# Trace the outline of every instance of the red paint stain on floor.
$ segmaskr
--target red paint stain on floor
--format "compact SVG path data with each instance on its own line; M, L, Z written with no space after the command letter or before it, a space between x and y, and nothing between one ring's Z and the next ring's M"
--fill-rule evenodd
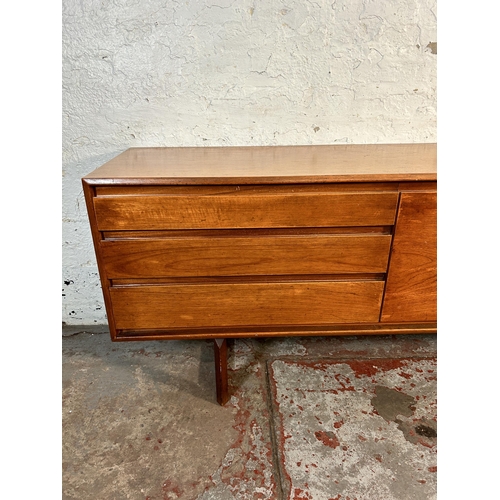
M315 437L325 445L330 447L334 449L338 447L340 443L337 437L332 433L328 433L324 431L316 431L315 433Z
M376 375L380 371L388 371L399 368L403 367L405 364L403 360L397 359L387 359L383 360L377 360L375 365L373 360L352 360L344 362L349 365L354 372L356 377L359 378L364 375L365 376L372 376Z
M312 498L308 492L304 492L303 490L299 488L295 488L294 491L294 493L293 500L312 500Z
M424 439L419 439L417 442L423 446L428 447L426 448L431 448L435 447L435 443L429 443L423 440Z
M293 460L299 469L290 482L291 472L287 470L286 463L285 444L290 448L290 442L287 438L291 430L284 425L284 418L280 411L281 403L284 409L290 411L289 402L286 392L293 391L293 395L301 393L305 401L294 407L294 417L293 422L286 422L291 425L301 416L300 411L313 401L317 404L310 405L311 410L321 406L313 399L328 393L338 394L348 391L370 392L372 388L371 384L380 383L379 379L386 373L393 371L394 375L399 376L399 386L393 387L396 391L402 392L410 386L416 387L415 371L425 374L426 380L435 375L428 370L429 376L420 367L416 371L413 365L416 361L412 359L379 359L326 361L303 361L279 360L281 370L286 374L287 366L298 366L294 373L301 373L300 368L311 368L319 372L325 372L324 383L321 387L309 386L310 388L299 387L288 389L281 394L278 391L278 380L274 375L274 363L270 368L271 387L273 391L274 401L277 407L277 416L282 426L282 434L277 444L281 453L280 460L285 485L289 484L288 495L289 500L309 498L309 488L304 484L302 474L306 471L308 477L316 480L314 473L316 464L304 464L305 470L301 466L304 462ZM310 443L307 434L314 435L319 442L332 449L340 448L347 452L347 446L342 446L339 440L337 431L344 425L348 426L349 422L341 412L330 411L334 421L330 423L330 429L314 431L305 429L302 439ZM331 490L329 493L335 498L325 497L329 500L355 500L357 495L344 496ZM378 454L371 457L380 464L391 463L391 457ZM352 437L362 442L369 440L360 433ZM427 448L434 448L426 440L420 439L419 444ZM360 414L375 416L376 412L369 412L359 408ZM415 481L421 485L428 484L429 480L419 480L415 477ZM334 365L345 365L338 371L329 368ZM375 442L384 441L385 437L374 438ZM300 440L301 437L294 434L290 439ZM328 458L331 454L325 448L323 452ZM433 472L433 467L424 467L423 471L428 468L429 472ZM351 369L353 373L348 373L346 365ZM320 418L314 415L316 421L321 422ZM301 446L300 441L296 441L297 446ZM357 382L362 378L366 382ZM339 450L342 456L347 456ZM333 479L332 483L339 484Z

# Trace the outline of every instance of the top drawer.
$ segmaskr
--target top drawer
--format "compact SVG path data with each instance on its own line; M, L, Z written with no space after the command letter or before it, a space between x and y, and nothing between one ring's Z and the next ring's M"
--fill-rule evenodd
M102 231L115 230L208 229L318 227L378 226L394 224L398 194L390 191L369 191L361 190L337 191L326 188L309 190L289 187L274 191L269 189L239 190L228 191L202 188L188 190L181 188L163 192L158 189L142 187L135 192L132 187L125 191L118 188L107 188L97 192L94 202L98 229Z

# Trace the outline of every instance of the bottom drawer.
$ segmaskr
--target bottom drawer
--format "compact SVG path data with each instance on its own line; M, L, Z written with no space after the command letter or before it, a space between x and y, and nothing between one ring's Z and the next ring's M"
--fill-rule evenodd
M377 322L379 318L384 282L380 281L346 281L312 282L204 284L141 285L135 286L112 287L110 291L116 328L120 330L254 326L279 325L317 325L364 322Z

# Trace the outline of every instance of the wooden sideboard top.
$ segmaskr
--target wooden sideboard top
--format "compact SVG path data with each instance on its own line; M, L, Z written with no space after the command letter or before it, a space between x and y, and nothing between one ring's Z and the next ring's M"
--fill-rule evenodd
M323 182L372 182L437 181L437 145L433 143L416 144L315 145L309 146L257 146L130 148L83 178L90 184L151 184L184 185L316 183Z

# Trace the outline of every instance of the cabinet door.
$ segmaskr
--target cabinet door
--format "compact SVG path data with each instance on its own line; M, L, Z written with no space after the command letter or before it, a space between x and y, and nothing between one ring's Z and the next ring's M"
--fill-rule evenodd
M437 192L402 192L397 217L381 318L381 322L419 322L436 321L437 317Z

